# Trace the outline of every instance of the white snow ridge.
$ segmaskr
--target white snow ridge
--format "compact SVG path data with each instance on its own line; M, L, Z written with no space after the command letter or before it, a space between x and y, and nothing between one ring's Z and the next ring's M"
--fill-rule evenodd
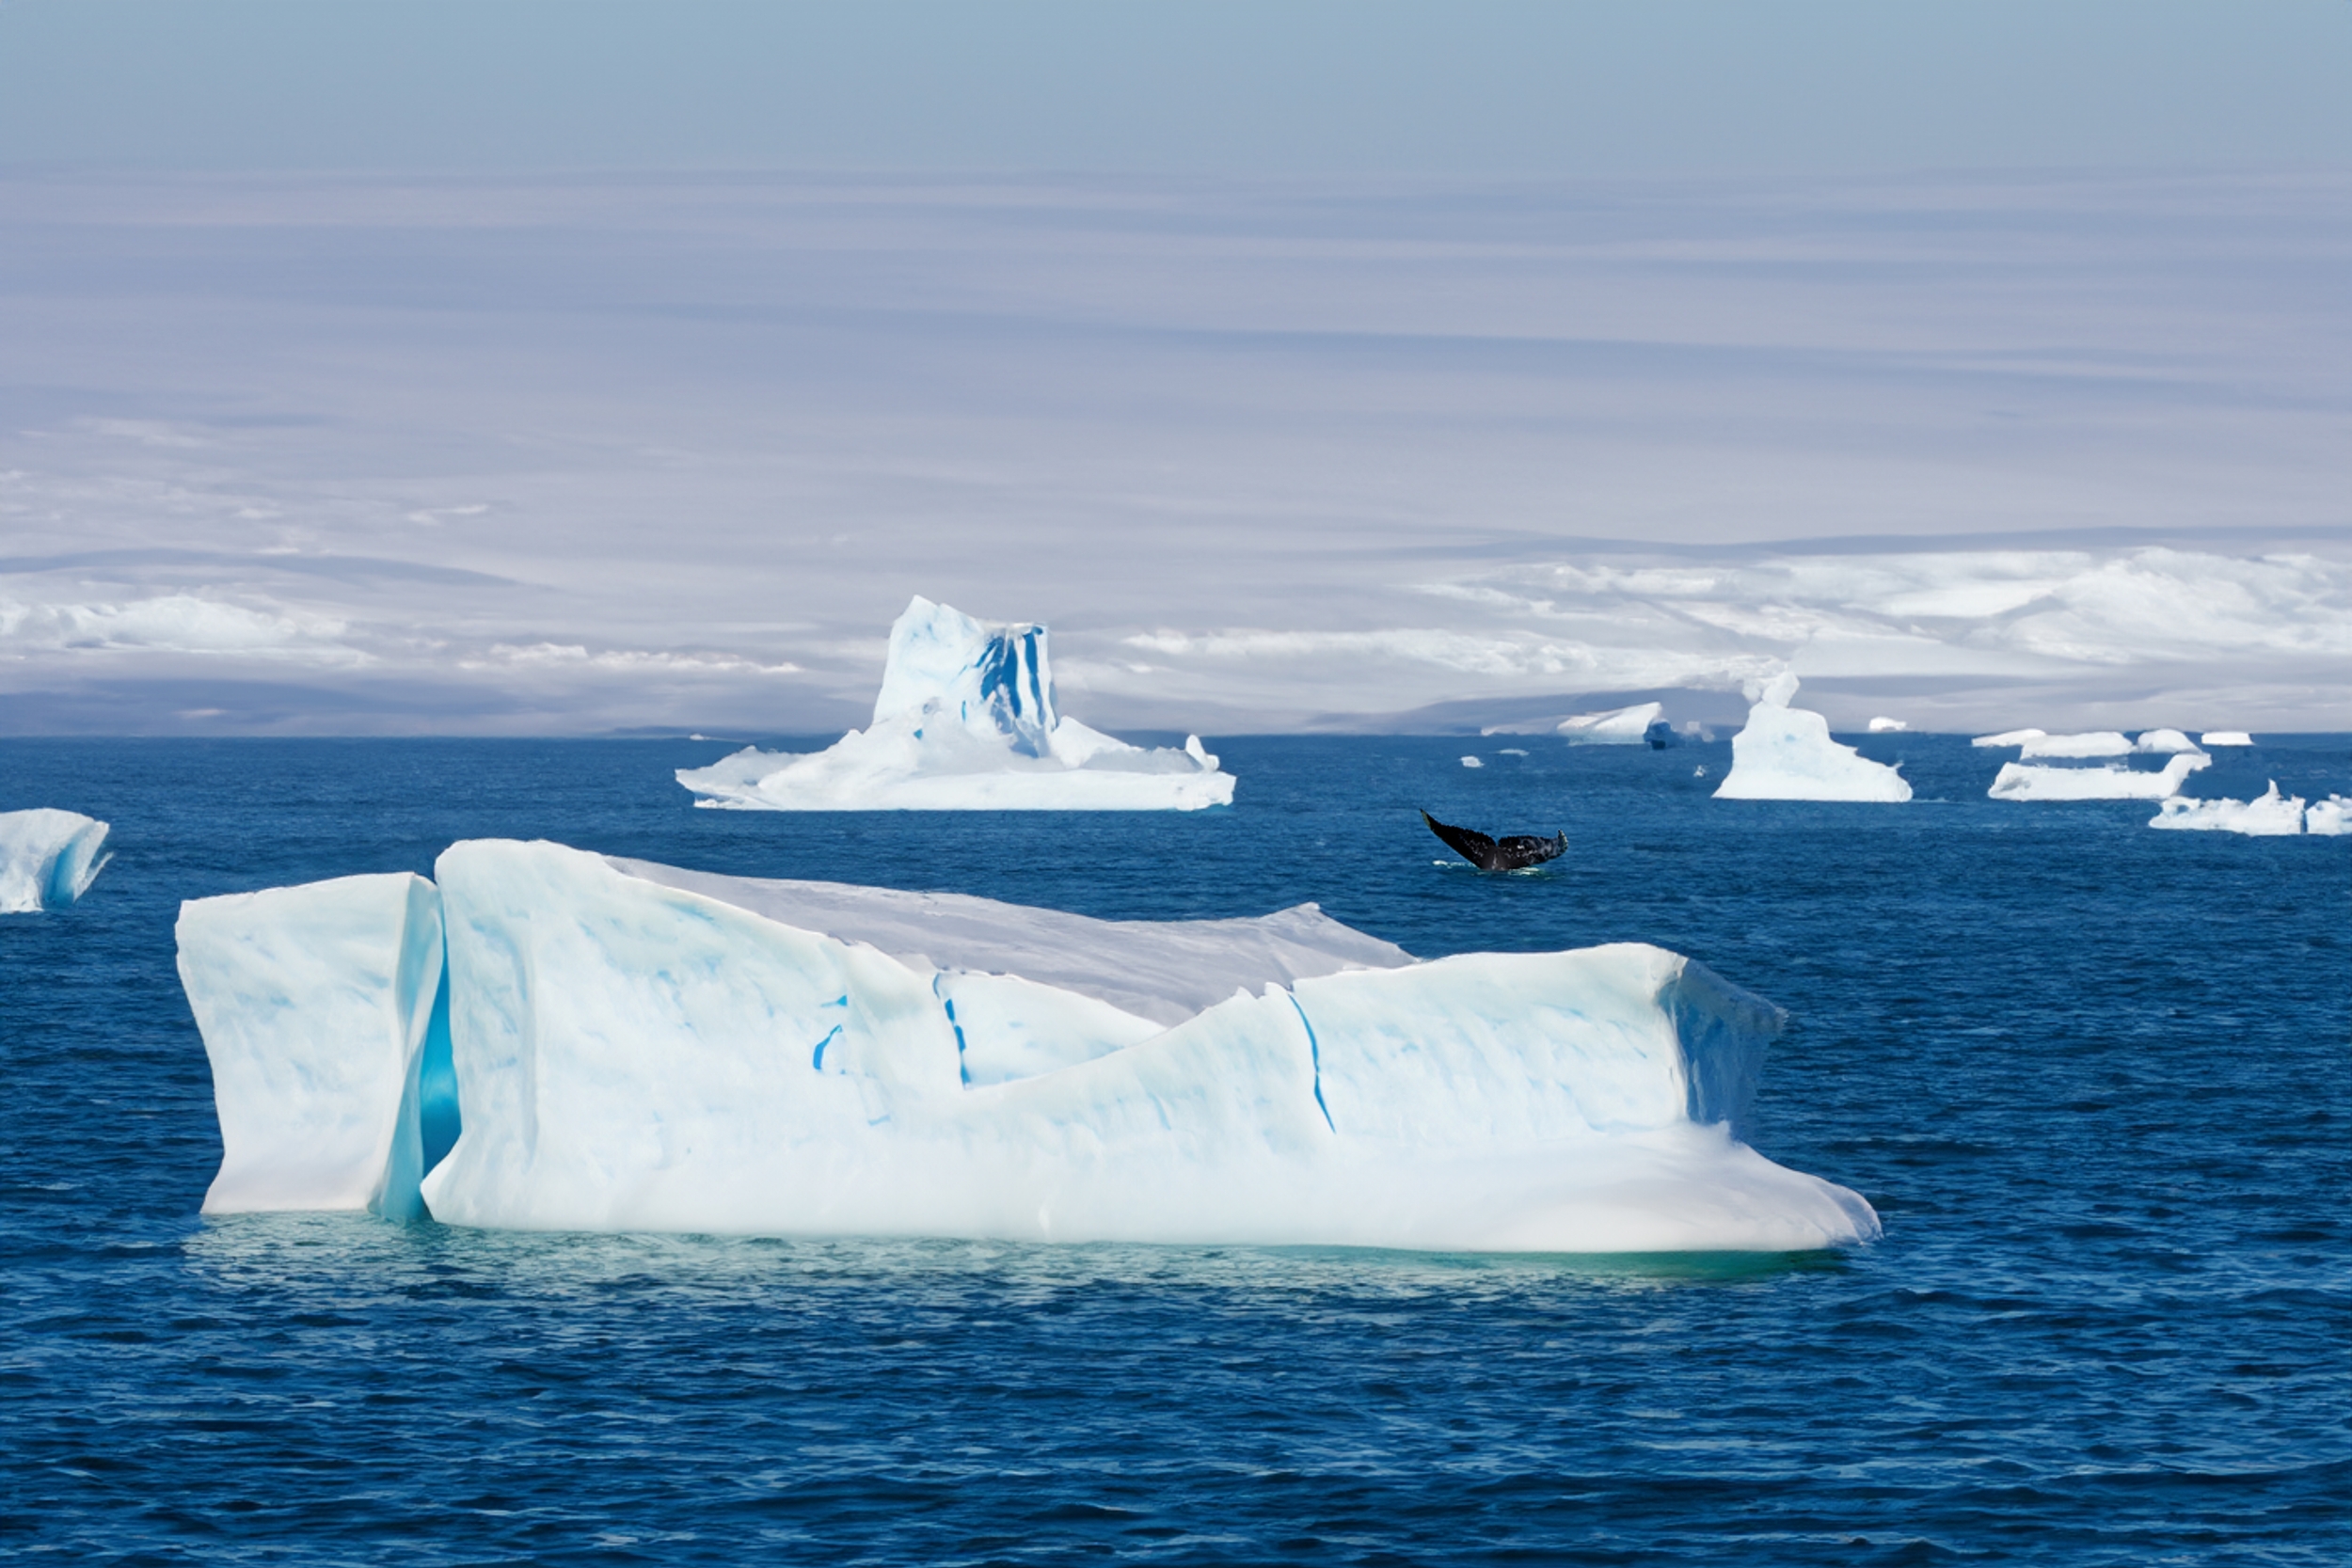
M1470 954L1425 963L1304 906L1251 920L1110 923L976 898L684 872L539 843L475 840L441 855L435 879L360 878L185 906L181 967L214 1067L226 1156L206 1208L360 1208L475 1227L1311 1244L1569 1252L1814 1249L1874 1238L1878 1218L1857 1194L1763 1159L1739 1134L1779 1011L1677 954L1636 943L1542 954ZM417 1178L437 1038L450 1054L460 1132L446 1158ZM446 1013L433 1013L440 927L445 928Z
M1824 716L1788 705L1799 688L1798 677L1786 670L1756 691L1748 720L1733 741L1734 768L1715 792L1715 799L1902 802L1912 799L1912 788L1894 767L1865 759L1855 749L1832 740Z
M0 813L0 913L23 913L60 908L77 901L111 857L100 853L109 831L108 824L73 812L46 808Z
M779 753L748 748L704 768L678 770L676 778L709 808L792 811L904 810L1191 810L1231 803L1235 782L1192 736L1183 749L1139 749L1058 714L1043 625L990 626L916 595L893 626L887 661L871 724L818 753Z

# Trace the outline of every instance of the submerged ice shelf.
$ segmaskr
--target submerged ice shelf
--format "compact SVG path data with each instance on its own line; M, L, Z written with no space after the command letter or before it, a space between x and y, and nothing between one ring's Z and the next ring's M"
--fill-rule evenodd
M748 748L706 768L677 771L677 780L709 807L787 811L1021 809L1042 810L1191 810L1232 802L1234 781L1192 736L1184 748L1145 749L1115 739L1058 713L1044 626L990 626L917 595L893 626L884 674L870 724L818 753L782 753Z
M965 897L681 871L541 843L455 844L423 879L361 878L187 904L180 926L182 971L214 1068L226 1154L207 1209L343 1208L481 1227L1339 1244L1477 1250L1790 1250L1851 1243L1877 1234L1877 1218L1857 1194L1765 1160L1740 1134L1779 1011L1679 955L1635 943L1545 954L1475 954L1424 962L1304 906L1245 921L1110 922ZM437 1164L436 1124L457 1132Z
M80 899L111 857L101 853L110 826L81 814L48 807L0 813L0 913L26 913L65 907Z
M1715 799L1884 802L1909 801L1913 789L1894 767L1871 761L1831 737L1826 719L1821 714L1788 706L1800 685L1794 673L1785 671L1757 690L1746 723L1733 740L1733 768L1714 793Z

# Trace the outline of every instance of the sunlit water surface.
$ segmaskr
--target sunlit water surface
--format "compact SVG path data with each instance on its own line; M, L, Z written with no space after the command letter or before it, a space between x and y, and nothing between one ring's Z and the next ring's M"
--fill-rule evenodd
M1904 808L1711 802L1728 749L1568 751L1552 741L1261 739L1218 744L1242 786L1232 810L1192 816L777 816L693 811L668 774L726 749L685 742L0 742L0 808L58 804L110 819L119 857L77 908L0 922L0 1551L100 1562L1844 1562L2341 1563L2352 1545L2352 842L2150 832L2147 804L2008 805L1983 798L1999 757L1951 739L1889 735L1865 748L1904 761L1922 799ZM218 1150L203 1054L174 975L170 927L180 898L430 863L453 838L532 835L699 868L940 888L1129 919L1247 914L1302 900L1424 955L1645 939L1692 954L1792 1011L1766 1071L1755 1138L1772 1158L1857 1187L1885 1217L1885 1240L1846 1256L1579 1259L1173 1247L493 1234L330 1216L199 1217ZM2352 790L2352 742L2317 736L2233 756L2196 782L2202 794ZM1488 879L1448 868L1413 811L1497 831L1568 831L1571 856L1544 873Z

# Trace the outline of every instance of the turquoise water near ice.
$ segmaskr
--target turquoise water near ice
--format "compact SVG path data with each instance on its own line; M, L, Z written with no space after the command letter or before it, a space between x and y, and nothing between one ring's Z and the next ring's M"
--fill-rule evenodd
M2001 757L1944 736L1882 736L1864 749L1903 762L1921 798L1900 808L1711 801L1728 748L1568 750L1549 739L1261 738L1211 741L1242 782L1233 809L1184 816L1056 814L789 816L694 811L668 775L727 749L681 741L0 741L0 809L56 804L109 819L117 858L79 906L0 923L0 1553L119 1563L1267 1562L2340 1563L2352 1533L2352 841L2150 832L2147 803L2009 804L1983 798ZM452 839L532 836L711 870L946 889L1130 919L1248 914L1303 900L1422 955L1645 939L1692 954L1793 1015L1765 1071L1754 1137L1767 1155L1862 1190L1886 1220L1883 1241L1843 1255L1586 1259L1267 1249L489 1234L335 1216L199 1216L218 1150L203 1054L174 975L170 928L181 898L365 871L429 868ZM2311 736L2222 756L2200 794L2352 791L2352 738ZM1415 813L1498 831L1569 832L1570 856L1536 874L1486 879L1453 866Z

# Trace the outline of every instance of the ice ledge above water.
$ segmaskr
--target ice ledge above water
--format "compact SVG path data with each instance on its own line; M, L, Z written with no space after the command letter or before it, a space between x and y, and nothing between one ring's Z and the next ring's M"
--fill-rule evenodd
M990 626L917 595L893 626L886 664L871 723L818 753L784 753L748 748L703 768L678 770L676 778L709 808L791 811L906 810L1194 810L1232 802L1234 781L1192 736L1182 750L1134 747L1059 714L1051 671L1047 627L1033 624Z
M1423 963L1305 907L1248 921L1113 922L948 895L736 879L611 860L553 845L478 840L444 852L432 883L367 878L187 906L181 956L234 1144L210 1208L365 1206L400 1213L437 1025L417 1022L437 994L463 1133L415 1195L443 1222L497 1227L1282 1243L1575 1251L1811 1248L1867 1240L1878 1221L1856 1194L1768 1162L1738 1138L1779 1011L1678 955L1634 943L1547 954L1470 954ZM418 971L431 906L445 932L445 981ZM301 1130L300 1148L264 1148L270 1128Z

